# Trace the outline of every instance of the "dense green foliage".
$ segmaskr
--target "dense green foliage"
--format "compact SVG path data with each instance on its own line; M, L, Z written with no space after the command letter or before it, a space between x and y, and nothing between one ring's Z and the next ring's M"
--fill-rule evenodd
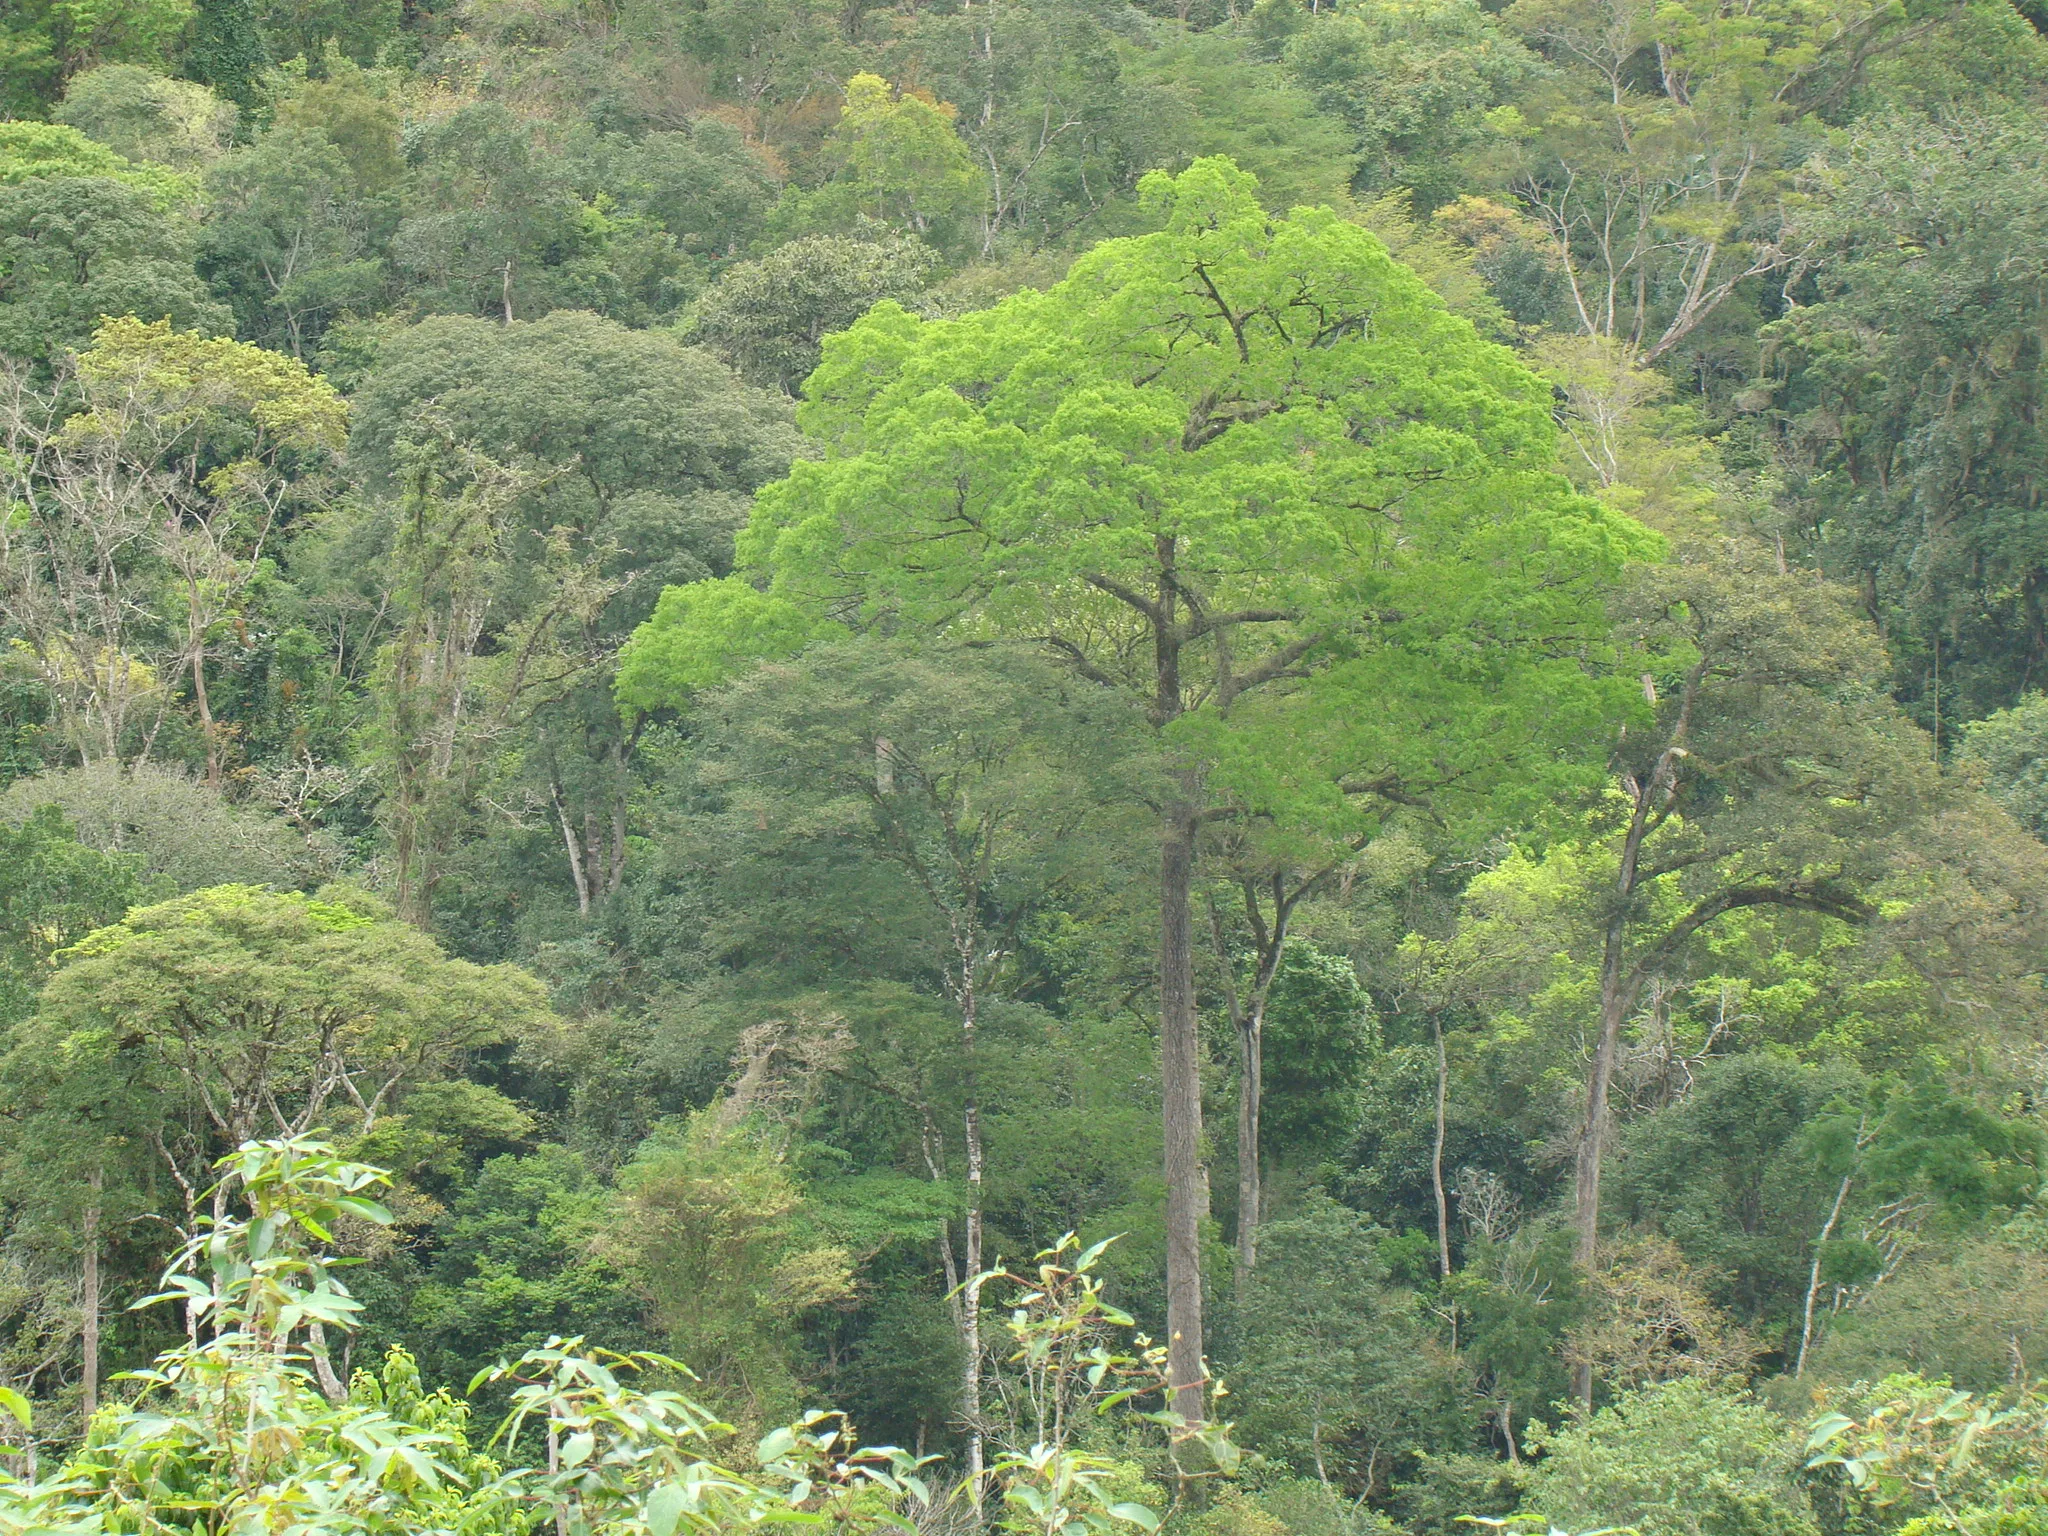
M2048 1080L2048 480L2048 50L2041 7L2004 0L686 0L23 0L0 9L0 1445L6 1530L713 1532L766 1522L1204 1536L1449 1536L1472 1525L1670 1536L2023 1536L2048 1509Z

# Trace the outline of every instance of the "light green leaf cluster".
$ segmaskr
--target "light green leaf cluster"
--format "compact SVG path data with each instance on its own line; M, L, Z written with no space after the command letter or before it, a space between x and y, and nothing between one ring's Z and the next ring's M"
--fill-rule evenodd
M153 395L171 426L197 421L204 414L242 415L281 446L308 452L339 449L346 438L347 407L332 384L294 358L225 337L213 338L174 329L167 320L145 322L131 317L105 320L94 333L92 346L79 359L80 376L98 385L125 385ZM100 416L80 417L76 429L82 433L99 424Z
M749 662L795 653L818 631L816 623L789 600L759 591L742 577L728 577L665 589L649 621L638 629L619 655L617 695L622 704L634 709L677 708L693 694L731 679Z
M230 1146L280 1117L305 1130L321 1114L372 1122L402 1080L430 1076L462 1052L534 1031L551 1017L539 982L513 965L483 966L447 957L432 940L394 918L382 902L358 890L331 885L315 897L229 884L131 910L121 922L99 929L60 956L63 966L45 987L37 1020L14 1045L23 1080L55 1072L80 1084L103 1077L139 1116L202 1113Z
M1551 1431L1532 1425L1527 1444L1544 1455L1531 1475L1525 1509L1566 1530L1627 1526L1647 1536L1706 1536L1719 1532L1772 1532L1779 1536L1810 1536L1816 1527L1795 1481L1796 1457L1791 1425L1738 1390L1682 1379L1623 1394L1584 1424Z
M197 194L198 178L163 166L135 163L68 125L23 121L0 121L0 185L13 185L38 177L106 177L150 192L161 209L192 200Z
M984 197L983 180L964 142L953 129L958 111L948 103L937 103L908 92L898 95L881 76L860 72L847 81L844 113L834 132L861 199L886 218L898 220L923 234L934 221L944 226L977 212Z

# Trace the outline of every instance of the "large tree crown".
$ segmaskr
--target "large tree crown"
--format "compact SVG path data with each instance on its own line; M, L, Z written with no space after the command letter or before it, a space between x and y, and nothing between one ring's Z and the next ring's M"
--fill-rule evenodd
M1165 579L1187 606L1340 606L1355 615L1399 609L1403 572L1449 564L1508 577L1533 594L1647 548L1643 531L1576 494L1556 473L1549 389L1505 348L1484 340L1366 230L1326 208L1270 216L1257 205L1250 176L1216 158L1145 184L1160 230L1098 245L1058 284L955 319L922 320L886 304L828 343L799 419L827 452L762 492L739 554L780 593L854 615L915 608L927 619L992 619L1022 603L1117 600L1100 578L1156 594Z
M761 491L737 547L742 576L720 601L673 601L634 644L709 660L673 671L694 689L743 658L745 632L799 633L791 611L860 628L906 623L1047 640L1094 677L1153 695L1157 647L1171 646L1190 706L1374 648L1400 630L1454 668L1540 637L1543 643L1598 628L1598 590L1621 564L1655 548L1646 530L1575 491L1558 472L1549 388L1506 349L1482 338L1364 228L1325 207L1272 216L1257 205L1254 179L1223 158L1144 183L1158 230L1098 245L1061 282L952 319L922 319L886 302L826 344L798 420L825 452ZM662 690L635 687L642 705Z

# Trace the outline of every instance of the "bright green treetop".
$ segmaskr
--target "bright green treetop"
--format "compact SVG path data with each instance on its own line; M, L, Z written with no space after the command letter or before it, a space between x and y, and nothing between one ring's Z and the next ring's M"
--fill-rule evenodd
M0 886L0 1025L10 1025L33 1010L35 994L49 970L52 957L74 938L106 922L140 894L144 883L143 860L131 854L101 851L80 841L57 804L37 806L17 825L0 818L0 862L9 872Z
M158 164L139 164L70 125L27 121L0 121L0 185L13 185L39 178L70 177L105 177L149 192L160 209L189 200L196 188L192 177Z
M1345 772L1427 778L1453 715L1466 735L1530 734L1592 702L1570 638L1597 631L1599 581L1651 542L1643 530L1574 493L1555 472L1549 390L1504 349L1483 341L1363 229L1324 209L1273 219L1258 208L1251 179L1220 158L1145 184L1162 230L1098 246L1059 286L952 320L922 321L886 302L827 346L799 419L827 452L763 491L738 545L741 564L769 578L768 591L674 594L640 635L623 674L635 703L671 702L762 647L802 634L792 614L1043 638L1091 677L1145 696L1161 725L1180 716L1253 799L1312 794L1330 802ZM1283 683L1287 732L1224 730L1195 720L1244 716L1261 684ZM1152 628L1175 635L1174 679L1156 670ZM1296 686L1313 670L1327 687Z

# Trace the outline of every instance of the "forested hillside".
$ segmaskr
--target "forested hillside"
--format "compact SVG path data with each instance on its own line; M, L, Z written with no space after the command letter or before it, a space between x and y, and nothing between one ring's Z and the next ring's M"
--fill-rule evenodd
M0 1420L0 1529L93 1532L721 1532L769 1522L1051 1536L1448 1536L1470 1525L1648 1536L2032 1536L2048 1519L2048 11L2014 0L14 0L0 9Z

